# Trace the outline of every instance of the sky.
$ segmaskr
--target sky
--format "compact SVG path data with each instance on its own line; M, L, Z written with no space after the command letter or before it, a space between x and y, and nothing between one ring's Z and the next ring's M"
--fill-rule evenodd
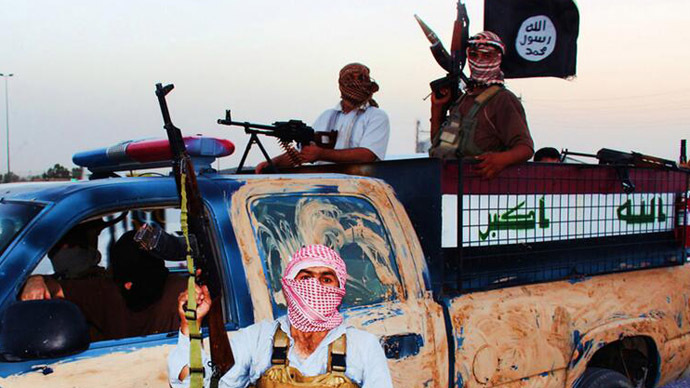
M391 118L390 155L414 153L417 120L428 131L429 107L429 82L445 74L430 55L428 43L412 16L416 13L432 27L448 48L455 16L455 0L352 0L345 2L307 0L287 1L190 1L174 0L114 1L94 0L0 0L0 73L15 73L8 81L11 168L20 175L39 174L56 163L72 168L72 153L112 145L123 140L164 136L159 108L154 93L156 82L173 83L176 89L167 97L173 121L186 134L203 134L231 139L238 146L235 154L220 161L221 169L237 165L248 138L240 128L215 124L231 108L234 120L261 123L299 119L311 124L322 111L338 103L337 73L344 64L362 61L382 88L374 97ZM686 0L578 0L581 23L578 44L577 75L574 79L542 78L507 80L507 85L523 102L536 148L546 146L592 153L603 147L638 152L678 160L680 139L690 137L690 52L687 48L690 2ZM0 171L6 172L5 83L0 81ZM483 0L466 0L472 34L483 30ZM271 155L280 151L273 139L264 140ZM255 149L249 162L258 163L261 154Z

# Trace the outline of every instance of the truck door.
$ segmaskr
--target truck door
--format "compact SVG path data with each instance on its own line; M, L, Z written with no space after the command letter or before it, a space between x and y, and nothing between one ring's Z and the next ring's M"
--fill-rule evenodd
M270 319L285 314L286 306L281 287L280 278L290 255L305 244L325 244L338 251L347 264L348 273L347 294L341 307L348 323L379 336L387 356L395 386L447 386L441 363L447 355L443 346L438 346L437 339L445 341L441 311L436 309L424 289L424 264L422 255L406 216L398 217L402 207L394 201L390 188L376 181L355 178L327 179L314 178L249 182L232 197L232 221L243 258L256 321ZM404 233L412 233L412 240Z
M170 287L166 286L160 298L160 310L147 309L124 315L123 303L107 303L118 300L119 291L109 277L90 276L72 281L74 293L65 295L65 299L79 307L92 330L88 349L62 350L47 349L52 353L18 361L14 354L3 348L0 352L0 387L105 387L168 386L166 358L176 341L177 321L159 326L160 318L171 317L167 306L175 310L176 295L186 287L186 277L179 267L183 263L168 261ZM0 317L7 307L31 302L18 302L17 299L29 274L48 275L55 272L49 256L44 257L51 247L62 247L63 236L78 225L97 220L109 220L127 211L126 218L100 231L97 237L102 258L98 266L104 269L110 261L108 245L113 243L126 231L134 230L143 222L156 223L170 233L179 230L179 209L175 208L177 199L174 180L170 178L144 180L121 185L92 183L96 187L77 191L53 205L48 206L25 228L18 222L26 219L25 214L14 209L0 209L0 219L13 218L17 230L21 230L0 259ZM106 334L104 329L101 338L95 337L104 322L123 323L122 317L131 318L127 334ZM215 216L212 208L208 208L214 221L224 217ZM221 234L224 229L214 222L214 228ZM45 343L61 342L46 336ZM46 334L34 329L36 336ZM27 319L27 326L32 328L32 321ZM26 338L33 338L31 332Z

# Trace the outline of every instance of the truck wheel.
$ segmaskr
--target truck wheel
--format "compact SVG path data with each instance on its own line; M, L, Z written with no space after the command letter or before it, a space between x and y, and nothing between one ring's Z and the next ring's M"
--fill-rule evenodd
M590 367L586 369L582 375L573 386L576 388L633 388L633 386L626 376L616 371L610 369Z

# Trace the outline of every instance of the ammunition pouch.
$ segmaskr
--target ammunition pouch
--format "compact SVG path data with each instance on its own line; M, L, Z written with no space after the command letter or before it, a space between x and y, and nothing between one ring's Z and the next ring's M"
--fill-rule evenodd
M289 346L289 340L286 334L278 326L274 338L273 353L271 359L272 366L266 371L256 383L255 388L306 388L310 387L341 388L358 388L359 386L353 382L345 375L346 363L346 338L345 333L329 345L327 373L315 376L304 376L295 368L290 366L287 357Z

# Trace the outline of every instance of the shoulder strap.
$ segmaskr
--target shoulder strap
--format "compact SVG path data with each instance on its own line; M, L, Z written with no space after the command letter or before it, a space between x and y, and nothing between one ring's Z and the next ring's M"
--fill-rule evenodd
M345 372L346 368L346 335L344 334L329 345L328 362L327 369L330 374L331 371L340 372ZM288 365L287 355L289 346L289 339L286 333L279 327L276 330L273 341L273 350L271 358L271 365Z
M331 114L329 118L327 126L326 131L331 131L335 130L335 124L339 115L340 115L341 111L337 110L334 110Z
M341 336L329 345L328 368L328 372L345 372L346 368L346 334L342 334Z
M472 118L476 115L479 110L485 105L495 96L501 91L505 90L503 86L497 85L492 85L475 98L474 103L467 115L467 117Z
M289 344L289 339L286 333L278 326L274 335L273 344L273 350L271 358L271 365L287 365L287 355Z

